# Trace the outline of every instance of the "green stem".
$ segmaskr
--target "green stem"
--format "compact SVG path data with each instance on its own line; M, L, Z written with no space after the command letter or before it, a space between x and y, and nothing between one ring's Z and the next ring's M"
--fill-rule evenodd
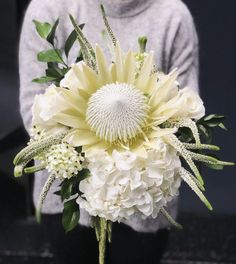
M101 230L99 242L99 264L105 264L106 245L107 237L107 222L104 218L100 218L100 225L101 229L99 230Z
M57 49L54 48L58 56L61 60L63 65L68 69L69 67L66 63L63 58L60 54Z

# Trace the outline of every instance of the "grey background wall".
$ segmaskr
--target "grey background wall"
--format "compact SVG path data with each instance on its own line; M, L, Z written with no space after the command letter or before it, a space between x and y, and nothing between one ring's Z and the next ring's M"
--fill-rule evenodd
M202 1L190 0L185 0L194 17L199 35L200 43L200 80L201 94L204 100L208 113L224 113L227 117L226 124L230 132L217 131L214 141L223 147L221 157L227 160L236 160L236 127L235 110L236 84L235 80L236 74L236 21L235 14L236 4L235 0L206 0ZM0 49L0 115L1 119L0 134L1 141L8 134L21 125L21 121L18 111L18 90L17 57L18 37L17 32L19 25L17 18L17 4L21 1L21 5L25 4L23 0L0 1L0 30L1 34ZM236 173L235 168L228 168L223 171L210 171L206 169L202 170L206 181L207 195L216 210L212 213L219 213L236 214ZM207 210L192 193L189 189L183 186L181 196L180 207L182 211L194 212L202 214L208 214ZM4 172L2 177L7 177L6 183L14 185L19 184L12 178L12 170L11 159L17 150L12 148L0 153L0 172Z

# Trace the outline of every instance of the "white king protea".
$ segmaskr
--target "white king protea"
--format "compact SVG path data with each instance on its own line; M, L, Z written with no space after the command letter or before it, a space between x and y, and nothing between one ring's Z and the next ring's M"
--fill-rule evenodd
M197 93L187 88L179 91L176 81L177 74L174 72L168 75L159 74L153 71L154 67L153 57L153 53L147 54L142 67L138 75L136 73L136 65L135 54L131 51L124 53L117 42L115 50L115 61L109 65L101 48L96 44L95 55L97 64L97 68L93 70L83 62L74 64L61 83L66 89L62 87L57 89L60 96L60 103L64 106L59 108L64 109L51 117L51 121L72 128L71 132L67 135L66 140L71 144L75 146L82 146L83 152L92 151L96 148L106 150L111 153L113 149L127 149L145 154L145 145L151 147L152 141L156 138L175 133L176 127L168 128L161 125L167 121L178 121L183 119L198 119L204 115L204 109L203 104Z

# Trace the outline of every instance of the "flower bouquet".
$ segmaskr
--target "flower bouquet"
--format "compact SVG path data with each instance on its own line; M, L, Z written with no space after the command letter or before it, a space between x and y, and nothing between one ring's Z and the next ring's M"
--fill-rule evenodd
M112 222L124 221L135 215L143 219L155 218L161 213L176 227L182 227L170 215L165 208L179 193L179 189L182 181L186 182L206 206L212 211L212 206L204 195L204 182L198 167L199 163L203 163L215 170L234 163L221 161L208 152L220 150L218 146L212 145L208 142L213 127L225 128L222 122L225 117L218 115L205 116L205 109L199 94L187 87L180 89L176 71L165 74L157 69L154 62L154 53L146 51L147 37L139 37L140 50L124 52L110 27L103 7L100 6L106 30L104 34L109 41L111 55L108 61L99 45L92 47L82 31L84 25L78 25L74 18L70 15L74 29L66 41L64 53L55 46L55 35L59 20L52 24L34 21L38 34L51 45L51 49L38 53L38 61L47 63L46 76L32 80L38 83L52 82L44 94L36 95L32 109L33 114L31 139L27 147L20 151L14 159L16 177L46 169L49 176L42 190L36 211L37 220L40 221L40 213L47 194L55 179L60 179L59 190L56 194L61 196L64 206L62 222L66 232L70 231L78 224L81 208L85 209L92 218L92 222L99 244L99 263L103 264L107 240L111 242ZM80 45L80 52L74 65L68 66L65 60L77 39ZM26 167L31 160L38 161L34 167Z

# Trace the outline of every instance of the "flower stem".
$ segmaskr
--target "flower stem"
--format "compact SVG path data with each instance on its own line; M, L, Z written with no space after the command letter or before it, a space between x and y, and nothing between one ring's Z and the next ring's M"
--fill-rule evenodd
M99 245L99 264L105 264L106 245L107 239L110 239L111 233L111 225L109 228L109 224L107 220L103 218L95 217L93 220L93 226L95 229L96 235Z

